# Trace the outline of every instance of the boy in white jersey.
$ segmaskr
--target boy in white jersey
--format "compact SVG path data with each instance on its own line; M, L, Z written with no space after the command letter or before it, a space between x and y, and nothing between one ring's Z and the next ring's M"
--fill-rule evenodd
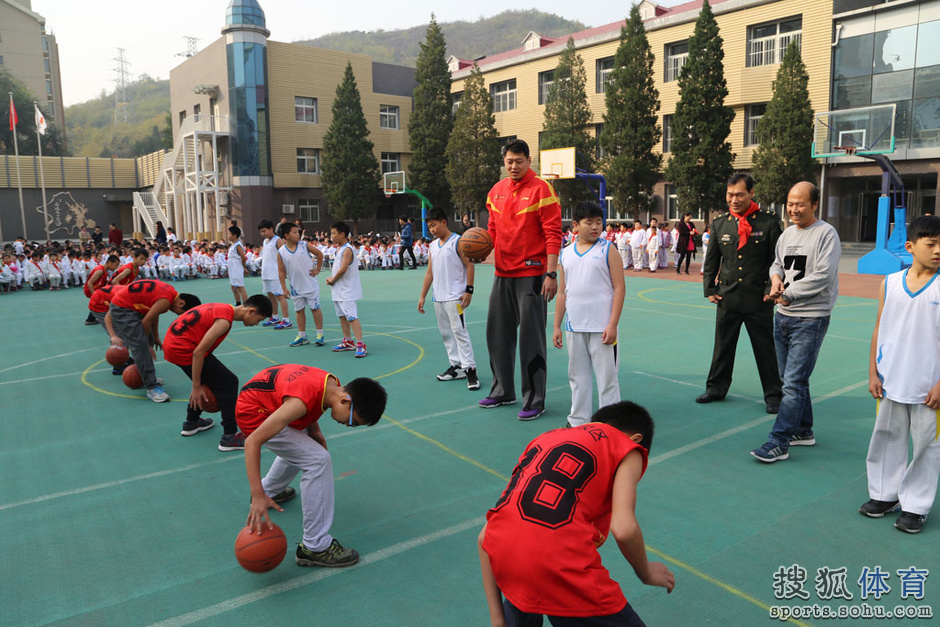
M634 271L641 271L644 267L644 259L648 241L647 233L643 228L641 221L635 221L634 228L630 242L633 261L633 267Z
M877 518L902 509L894 527L911 534L921 531L935 499L940 471L940 440L937 436L940 401L940 298L940 216L922 216L912 221L907 230L906 250L913 255L913 265L908 269L887 276L881 286L877 320L871 343L869 374L869 391L877 400L877 415L867 457L869 500L858 510L867 517ZM909 438L912 442L912 460L907 464Z
M566 314L565 333L569 354L568 376L572 395L572 405L567 421L570 426L575 427L588 423L592 415L592 371L597 381L599 408L621 401L618 370L617 332L625 295L624 273L620 256L607 239L600 237L603 230L603 210L594 202L581 202L574 208L572 218L578 226L575 242L561 251L558 266L558 290L553 327L553 345L560 350L563 346L561 323Z
M358 261L349 240L349 228L344 222L338 221L330 229L332 242L337 248L331 276L325 282L332 287L332 297L336 314L339 317L343 333L343 341L333 348L333 352L355 351L355 357L360 358L367 356L366 346L363 340L361 324L358 318L357 301L362 298ZM354 333L356 342L351 339Z
M285 243L278 249L278 263L279 277L282 283L287 278L290 282L290 294L292 298L298 330L298 335L288 346L295 347L309 344L306 331L306 321L305 308L309 308L312 313L317 332L315 342L318 347L325 344L323 332L323 318L319 300L319 286L316 278L323 266L323 255L313 243L302 241L300 227L294 223L286 223L281 230Z
M289 328L293 326L288 316L288 305L285 293L286 287L279 278L277 260L277 250L283 242L275 233L274 224L269 220L261 220L258 227L260 235L264 238L261 255L261 275L264 289L272 303L274 315L262 324L262 326L272 326L277 330ZM281 318L277 318L278 306L280 306Z
M448 369L436 377L440 382L466 378L468 389L475 390L480 388L472 346L464 318L464 309L469 306L472 298L475 266L458 252L457 246L460 236L449 230L445 212L437 208L429 210L426 221L429 230L436 239L429 246L429 261L417 307L419 312L423 315L425 301L429 288L433 285L433 299L436 317L450 363Z
M246 260L246 253L243 245L241 241L241 229L236 226L229 226L229 239L231 243L227 257L227 266L230 285L236 302L236 306L239 306L248 299L244 281L244 275Z

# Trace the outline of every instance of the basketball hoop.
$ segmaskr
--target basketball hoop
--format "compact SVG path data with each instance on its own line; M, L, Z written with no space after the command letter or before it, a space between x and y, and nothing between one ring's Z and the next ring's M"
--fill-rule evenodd
M398 191L394 189L383 189L383 192L386 198L386 199L390 199L392 195L394 195Z
M858 146L833 146L834 150L839 151L846 155L855 155L857 151Z

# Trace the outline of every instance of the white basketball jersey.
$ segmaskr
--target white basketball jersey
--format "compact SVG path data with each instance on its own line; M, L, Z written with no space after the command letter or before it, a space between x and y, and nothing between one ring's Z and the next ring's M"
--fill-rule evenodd
M277 244L278 238L275 236L264 241L262 248L262 263L261 274L263 280L278 280L277 251Z
M295 250L291 251L286 243L278 250L285 268L286 276L290 283L290 295L294 296L299 295L319 294L319 288L317 279L309 274L315 267L314 260L307 248L305 242L299 242Z
M345 272L332 286L332 300L340 302L358 300L363 297L362 292L358 264L355 253L352 246L348 242L336 250L334 263L332 269L332 275L335 276L341 266L346 250L352 251L352 260L348 265Z
M443 244L439 239L431 243L429 250L433 279L433 301L452 301L459 300L465 292L467 284L466 269L458 252L457 247L460 236L453 232Z
M244 267L242 258L237 249L239 246L243 246L241 240L238 240L230 246L227 257L227 263L228 273L230 278L239 279L244 278ZM216 254L215 259L221 261L220 257L221 253L220 252Z
M601 237L584 254L577 252L577 240L572 244L561 251L560 260L564 273L567 317L565 325L566 330L578 332L603 332L609 323L613 302L613 289L608 262L608 255L610 242Z
M931 388L940 380L940 281L935 274L927 284L914 294L909 291L906 284L907 270L887 275L885 286L885 299L878 332L878 343L876 355L878 373L882 380L885 396L894 401L907 404L923 404Z

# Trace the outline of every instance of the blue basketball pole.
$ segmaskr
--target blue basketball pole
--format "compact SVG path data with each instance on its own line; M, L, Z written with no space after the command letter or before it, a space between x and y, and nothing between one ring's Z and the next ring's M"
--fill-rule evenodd
M879 199L876 230L876 248L858 260L857 269L858 273L886 275L901 270L912 265L912 256L904 249L907 238L906 227L906 209L904 205L904 187L899 174L891 161L884 155L863 155L874 161L882 168L882 187ZM893 208L894 214L894 228L889 237L890 212Z

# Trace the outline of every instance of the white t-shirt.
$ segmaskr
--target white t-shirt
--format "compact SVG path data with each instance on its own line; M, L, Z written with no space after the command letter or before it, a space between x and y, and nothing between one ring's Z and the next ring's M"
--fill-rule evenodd
M238 240L230 246L227 257L227 266L230 279L244 279L244 267L243 260L237 249L241 246L244 250L241 240ZM220 263L222 252L216 252L216 258Z
M432 291L432 301L452 301L459 300L466 291L467 281L466 269L456 248L460 236L452 232L450 236L443 244L439 239L431 243L429 250L431 267L433 275Z
M300 241L293 252L288 248L288 244L284 244L278 251L285 268L286 276L290 283L290 295L294 296L299 295L319 294L319 287L317 279L309 274L315 267L314 259L307 249L305 242Z
M565 325L565 330L577 332L603 332L609 322L613 304L613 288L608 261L608 254L610 242L600 237L585 253L578 253L576 241L561 251L559 261L563 268L565 285L565 302L567 318Z
M354 250L348 242L337 249L335 255L335 261L332 268L332 276L336 276L339 269L342 265L343 257L347 249L352 252L352 259L348 265L344 274L336 282L332 284L332 300L340 302L357 300L363 298L359 273L359 269Z
M261 257L262 261L261 274L263 280L278 280L277 251L277 237L272 237L265 240L263 244Z

